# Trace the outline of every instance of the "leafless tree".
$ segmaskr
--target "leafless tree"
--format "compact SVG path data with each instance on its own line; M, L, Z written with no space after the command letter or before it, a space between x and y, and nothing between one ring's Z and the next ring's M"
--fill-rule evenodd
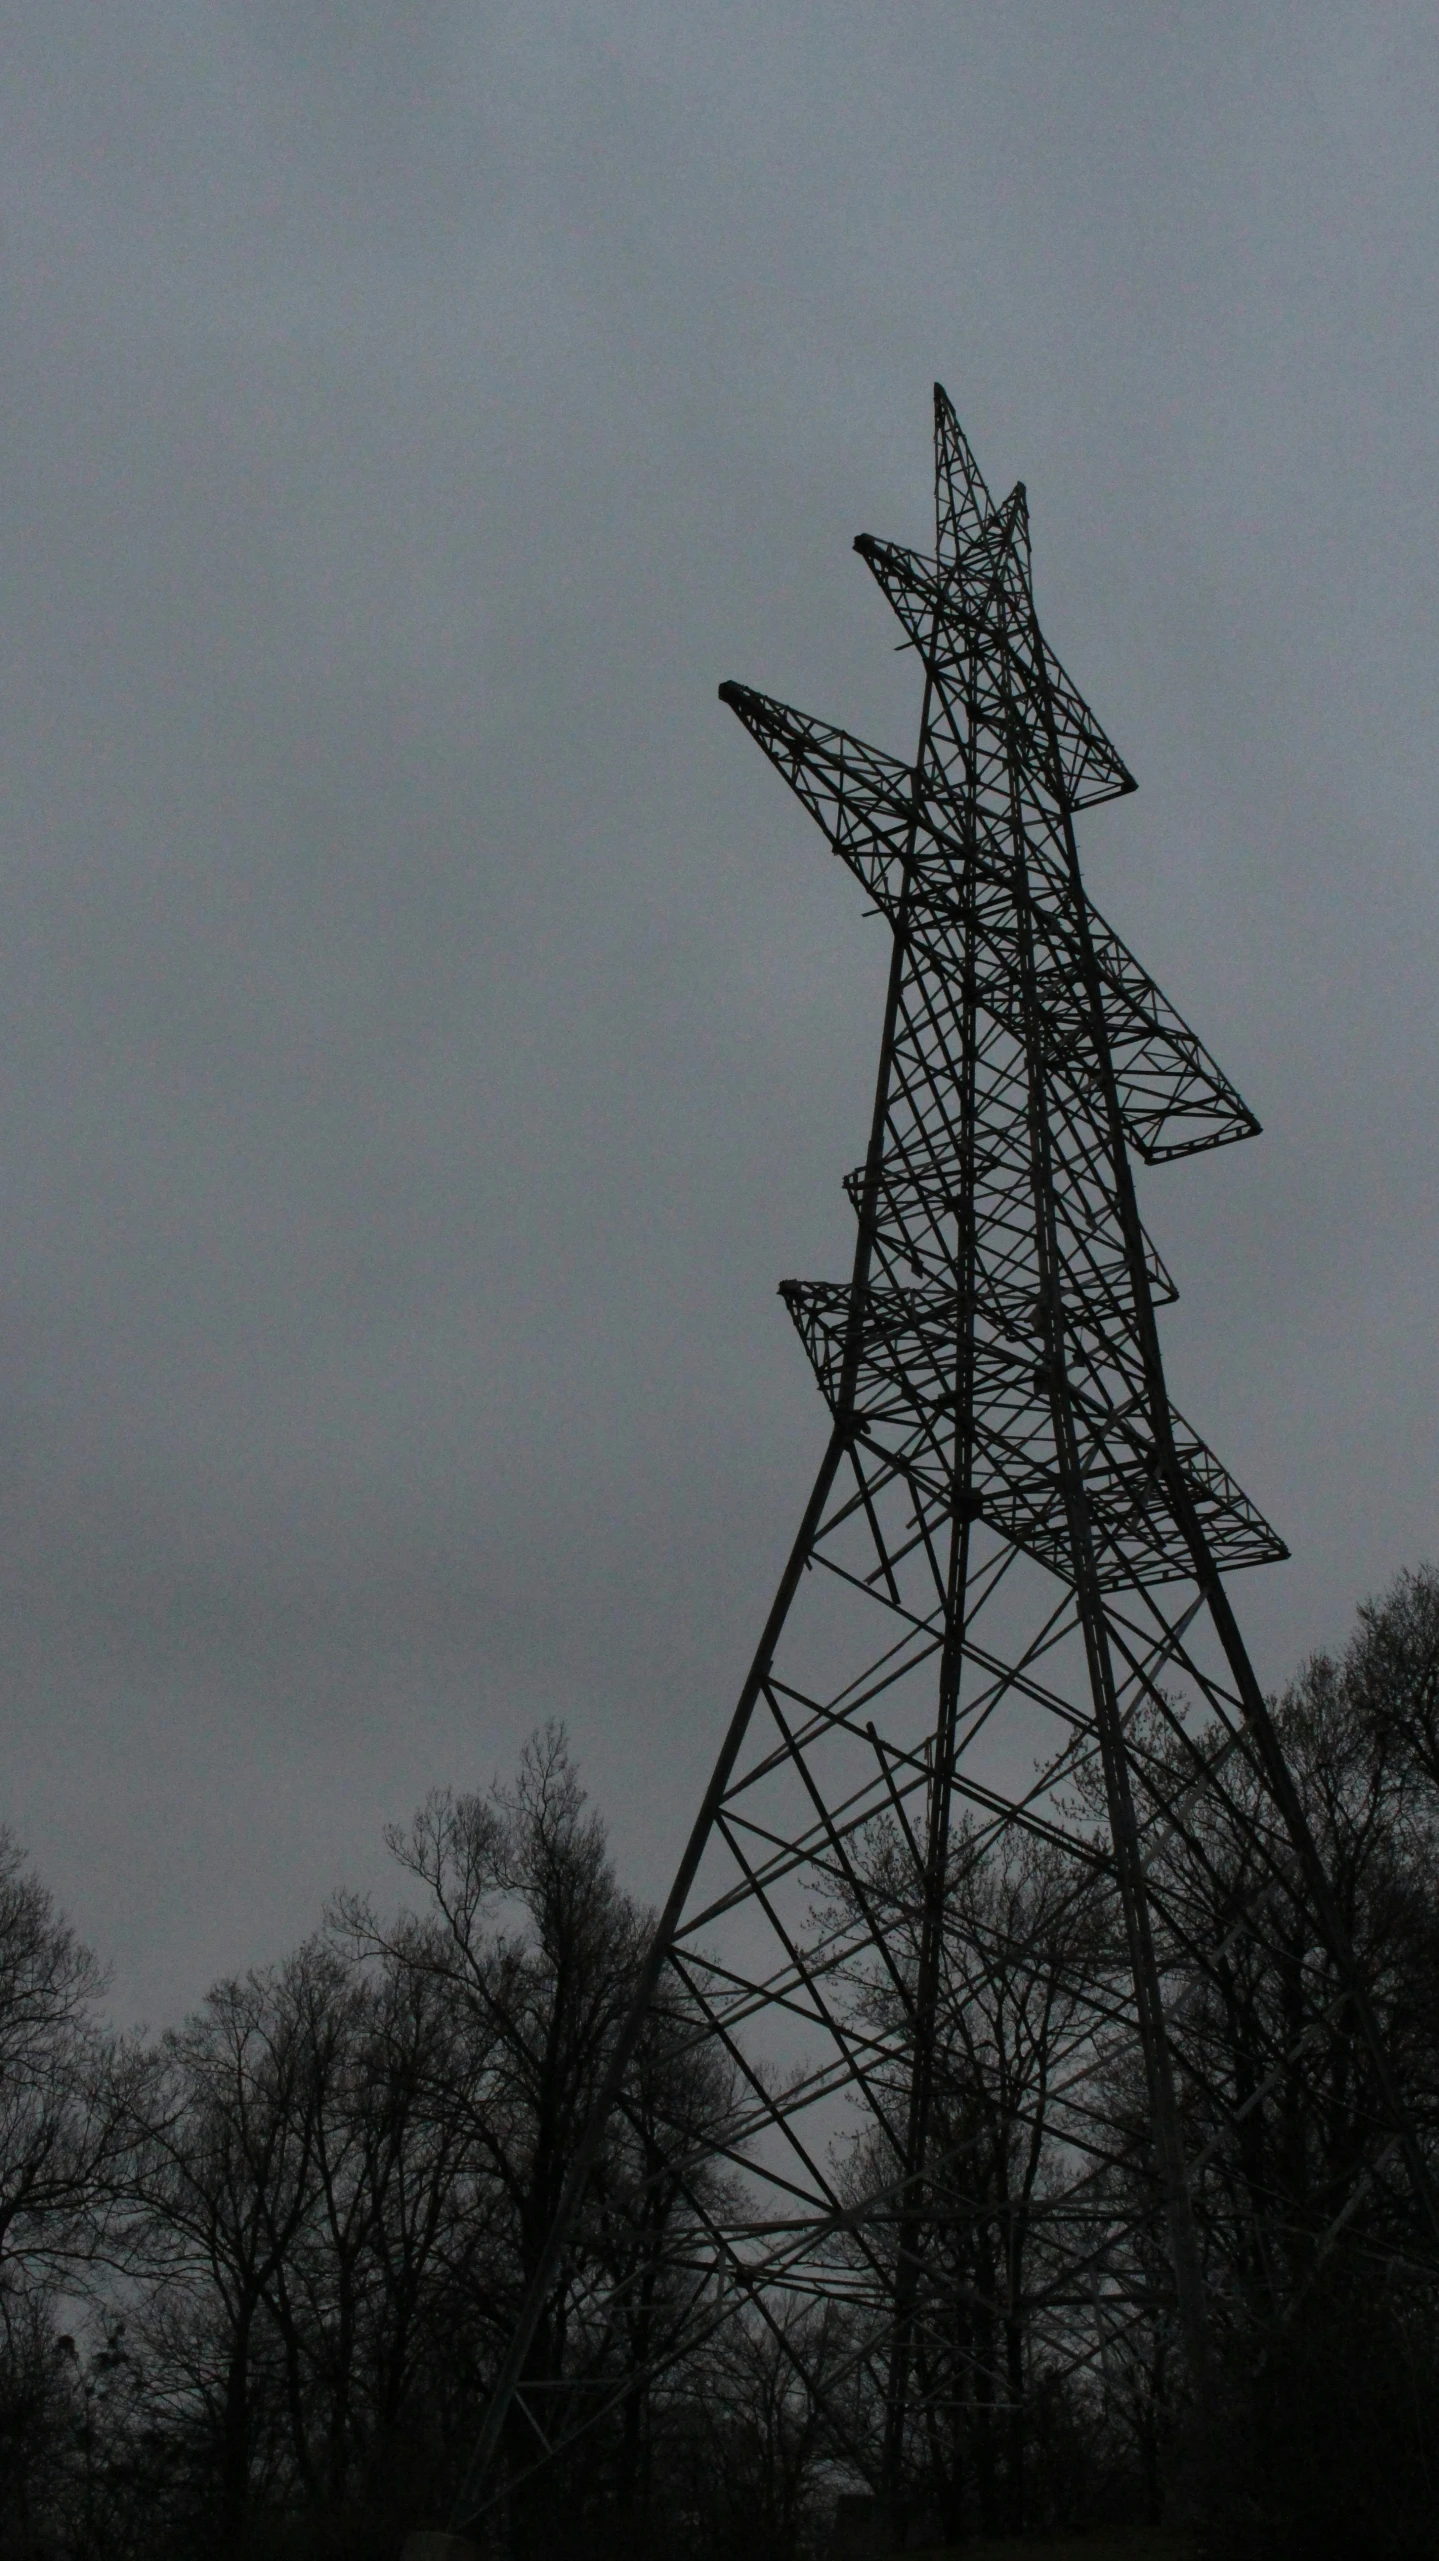
M77 1938L9 1834L0 1830L0 2286L70 2273L94 2252L101 2209L125 2157L130 2132L127 2098L129 2059L98 2023L105 1978L96 1960Z

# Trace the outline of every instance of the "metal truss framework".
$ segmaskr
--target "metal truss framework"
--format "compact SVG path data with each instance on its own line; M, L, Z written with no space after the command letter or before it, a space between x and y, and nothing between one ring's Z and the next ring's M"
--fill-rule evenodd
M1300 2034L1348 2038L1364 2085L1372 2139L1354 2180L1434 2224L1426 2167L1220 1576L1286 1550L1166 1393L1154 1308L1176 1294L1137 1213L1130 1150L1149 1166L1255 1134L1257 1122L1202 1045L1087 899L1076 858L1074 814L1135 788L1125 766L1041 636L1032 595L1025 490L994 503L938 386L934 556L862 536L856 542L924 671L918 747L906 763L736 683L720 689L891 927L892 949L869 1149L847 1183L859 1230L849 1281L782 1286L832 1419L813 1491L496 2389L454 2522L471 2525L496 2493L502 2438L537 2466L633 2387L606 2350L625 2318L625 2278L580 2275L571 2245L585 2190L649 2019L722 2054L732 2098L720 2144L726 2176L679 2125L657 2138L671 2195L667 2280L690 2307L689 2339L746 2307L803 2359L795 2304L843 2305L848 2347L820 2384L838 2415L869 2395L873 2486L898 2496L935 2416L988 2389L984 2322L955 2326L951 2238L975 2210L973 2140L936 2064L938 2009L1003 1976L1047 1975L1051 2043L1014 2116L1045 2150L1029 2213L1041 2243L1023 2310L1032 2351L1071 2371L1165 2305L1198 2377L1206 2358L1206 2278L1194 2220L1196 2077L1209 2127L1257 2103L1229 2089L1223 2057L1174 2032L1182 1988L1222 1955L1173 1877L1204 1868L1207 1808L1244 1830L1266 1884L1228 1926L1263 1937L1277 1905L1305 1903L1330 1958L1329 2015ZM1061 1960L1023 1939L1024 1896L989 1906L960 1890L987 1860L1012 1875L1029 1855L1072 1884L1072 1908L1098 1896L1105 1925L1069 1933ZM536 2324L568 2288L570 2336L590 2343L569 2386L532 2371Z

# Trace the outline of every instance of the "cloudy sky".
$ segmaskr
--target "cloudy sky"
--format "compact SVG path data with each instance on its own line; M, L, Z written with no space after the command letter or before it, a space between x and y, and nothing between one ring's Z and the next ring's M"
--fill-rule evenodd
M647 0L6 0L1 8L0 1263L4 1809L114 1971L122 2018L172 2019L222 1970L274 1956L316 1920L330 1886L384 1882L381 1826L438 1782L482 1783L543 1714L563 1714L634 1881L663 1884L808 1486L824 1418L774 1284L845 1271L852 1235L838 1180L861 1151L885 954L855 890L714 695L734 674L902 749L913 735L914 684L851 536L925 539L930 380L947 382L993 486L1028 482L1045 626L1142 784L1082 840L1092 889L1258 1110L1260 1142L1146 1178L1144 1210L1185 1295L1164 1322L1175 1396L1290 1540L1294 1562L1234 1586L1265 1680L1343 1632L1356 1597L1439 1545L1439 1092L1435 690L1439 64L1429 8L1242 0Z

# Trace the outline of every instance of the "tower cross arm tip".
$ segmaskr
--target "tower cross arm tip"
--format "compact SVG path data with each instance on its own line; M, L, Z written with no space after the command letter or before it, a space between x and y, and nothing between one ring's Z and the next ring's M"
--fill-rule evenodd
M912 767L843 731L730 679L719 688L719 696L736 714L882 910L889 913L900 876L911 859L915 817Z

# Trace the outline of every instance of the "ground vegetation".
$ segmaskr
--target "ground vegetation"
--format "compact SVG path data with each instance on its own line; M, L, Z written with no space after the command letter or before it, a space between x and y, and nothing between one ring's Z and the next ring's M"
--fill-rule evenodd
M560 1728L547 1728L487 1791L437 1794L391 1840L399 1883L393 1909L342 1894L315 1935L278 1965L235 1974L158 2040L125 2041L105 2025L105 1978L13 1841L0 1837L0 2553L42 2561L390 2561L412 2524L439 2521L548 2227L639 1965L651 1918L624 1889ZM1214 1952L1170 1973L1170 2015L1216 2340L1200 2550L1289 2561L1433 2561L1439 2547L1439 2291L1399 2234L1383 2163L1336 2226L1373 2105L1350 2044L1307 2034L1292 2005L1323 1949L1235 1925L1274 1884L1254 1870L1253 1832L1214 1795L1170 1844L1153 1888L1181 1946ZM840 2305L753 2305L720 2322L684 2283L686 2231L730 2211L743 2188L743 2087L675 1992L657 2010L633 2063L526 2371L530 2406L601 2413L567 2463L515 2499L511 2533L539 2561L814 2561L830 2547L837 2494L872 2462L883 2417L857 2388L855 2314ZM1043 2297L1048 2091L1073 2050L1076 1992L1115 1958L1115 1913L1039 1840L989 1855L957 1829L935 2013L934 2156L949 2165L945 2232L954 2372L989 2380L951 2395L914 2461L909 2526L954 2549L1067 2532L1101 2549L1159 2550L1195 2480L1193 2434L1155 2236L1155 2313L1074 2372L1047 2363L1032 2309ZM1428 2153L1439 2158L1439 1574L1418 1569L1362 1608L1347 1648L1309 1660L1277 1706L1280 1730ZM919 1957L891 1845L876 1837L857 1888L890 1914L888 1971L844 1987L857 2022L898 1998ZM1120 2133L1143 2106L1133 2061L1115 2057L1103 2101ZM857 2195L874 2169L861 2126L836 2147L835 2178ZM620 2278L624 2319L600 2325L593 2307Z

